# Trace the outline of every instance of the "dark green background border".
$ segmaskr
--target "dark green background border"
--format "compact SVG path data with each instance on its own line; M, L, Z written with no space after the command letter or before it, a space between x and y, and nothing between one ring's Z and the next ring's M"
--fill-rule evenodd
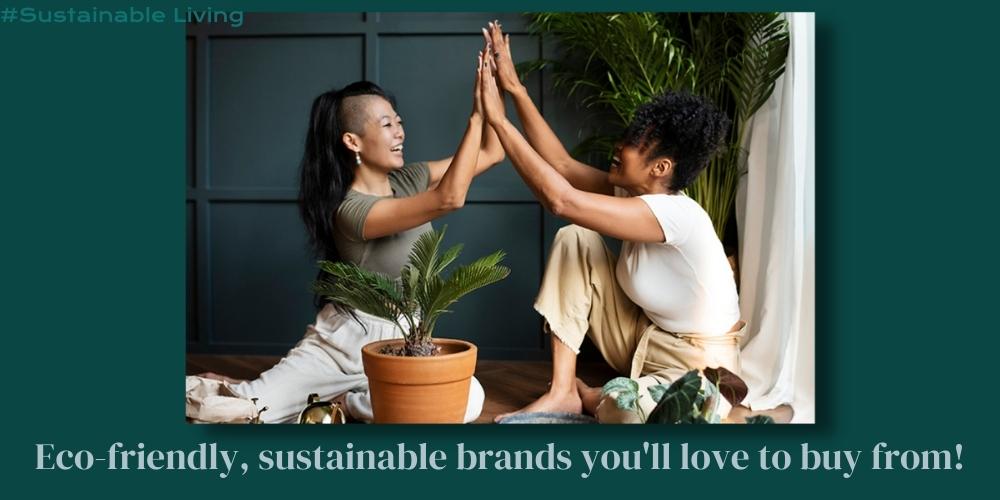
M3 407L2 472L7 492L41 497L90 492L116 496L164 497L345 495L373 491L380 495L461 496L525 495L534 487L592 495L809 495L834 497L878 488L888 494L927 497L959 493L989 482L994 465L993 384L986 367L997 349L995 311L996 259L989 253L996 166L995 15L974 2L950 2L923 7L862 2L549 2L506 2L484 10L706 10L795 10L816 12L817 360L817 426L607 427L419 427L353 426L334 428L188 426L181 413L185 315L184 109L184 27L180 25L0 25L0 152L3 230L2 257ZM699 448L788 449L796 458L802 441L816 448L865 450L882 440L897 449L949 449L963 443L962 471L859 471L848 481L833 472L663 472L599 473L584 481L574 472L260 473L224 480L199 472L56 472L34 470L34 442L102 451L115 440L166 449L210 441L255 457L257 450L338 447L347 441L369 448L424 441L450 452L458 441L477 448L540 448L550 441L564 449L633 449L645 441L690 442ZM477 10L466 2L277 2L189 2L194 5L253 10ZM43 1L1 0L0 5L43 7ZM147 5L139 0L101 5Z

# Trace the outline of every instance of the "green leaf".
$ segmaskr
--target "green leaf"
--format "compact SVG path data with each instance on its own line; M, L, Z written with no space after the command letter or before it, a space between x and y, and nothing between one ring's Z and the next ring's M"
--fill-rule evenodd
M617 393L615 399L617 407L623 410L632 411L637 411L638 392L622 391Z
M639 387L637 382L627 377L616 377L605 384L602 389L602 396L613 397L618 408L627 411L637 411L637 403L639 396L638 391Z
M422 234L413 245L409 258L408 264L420 274L420 281L426 283L434 275L434 271L438 256L438 251L447 229L446 225L439 231L429 231Z
M668 385L659 384L649 386L648 391L653 401L655 402L659 402L668 389Z
M439 275L453 262L454 262L461 252L463 248L463 244L458 244L445 251L443 255L438 260L431 274L434 275Z
M637 382L627 377L616 377L605 384L602 389L602 395L611 395L611 393L618 391L618 392L623 391L638 393L639 387Z
M657 405L647 419L647 423L667 424L684 423L691 423L693 418L701 418L694 405L702 384L702 380L697 370L692 370L671 384L665 392Z
M353 264L341 262L333 263L321 260L320 267L333 278L320 280L314 284L314 290L319 294L339 304L359 310L395 322L400 314L406 309L406 302L396 281L382 274L361 268Z
M773 418L767 415L753 415L755 416L746 417L746 424L774 424Z

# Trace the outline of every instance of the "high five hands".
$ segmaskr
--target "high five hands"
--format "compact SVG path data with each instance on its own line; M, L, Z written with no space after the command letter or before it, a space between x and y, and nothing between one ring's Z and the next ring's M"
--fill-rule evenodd
M501 124L506 119L504 101L496 82L493 71L492 57L488 56L491 53L492 47L491 43L486 45L486 54L480 53L480 62L477 77L479 84L480 106L484 114L487 121L495 128Z
M484 50L479 53L479 70L477 76L477 94L481 100L480 107L490 125L497 126L505 120L505 107L501 89L510 92L518 92L524 89L517 75L510 53L509 35L503 35L499 22L495 21L489 23L488 28L482 28L485 44Z
M498 21L489 22L487 27L482 30L486 43L492 45L491 59L495 76L501 89L507 92L513 93L525 90L515 69L510 50L510 36L504 34Z

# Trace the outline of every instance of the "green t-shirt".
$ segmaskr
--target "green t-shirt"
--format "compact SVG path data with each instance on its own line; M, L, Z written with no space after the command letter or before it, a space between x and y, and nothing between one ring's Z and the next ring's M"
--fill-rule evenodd
M361 193L350 189L336 214L336 223L337 229L334 240L341 257L344 261L354 263L363 268L398 278L403 265L407 262L413 243L424 233L433 229L429 222L395 234L366 241L363 236L364 225L369 212L376 202L387 197L383 197ZM389 182L393 192L393 198L402 198L412 196L427 190L430 180L429 166L424 162L406 164L404 168L389 173Z

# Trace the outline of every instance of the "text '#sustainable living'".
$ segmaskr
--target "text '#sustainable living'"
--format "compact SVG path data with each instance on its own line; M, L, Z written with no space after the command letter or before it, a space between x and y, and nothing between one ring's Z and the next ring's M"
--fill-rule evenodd
M93 7L73 7L62 9L49 9L30 7L7 6L0 8L0 23L5 24L19 23L24 24L58 25L63 24L86 25L191 23L216 24L226 24L234 28L241 28L244 23L244 12L240 10L226 10L183 8L175 8L171 10L162 10L149 7L132 7L120 9L109 9Z

